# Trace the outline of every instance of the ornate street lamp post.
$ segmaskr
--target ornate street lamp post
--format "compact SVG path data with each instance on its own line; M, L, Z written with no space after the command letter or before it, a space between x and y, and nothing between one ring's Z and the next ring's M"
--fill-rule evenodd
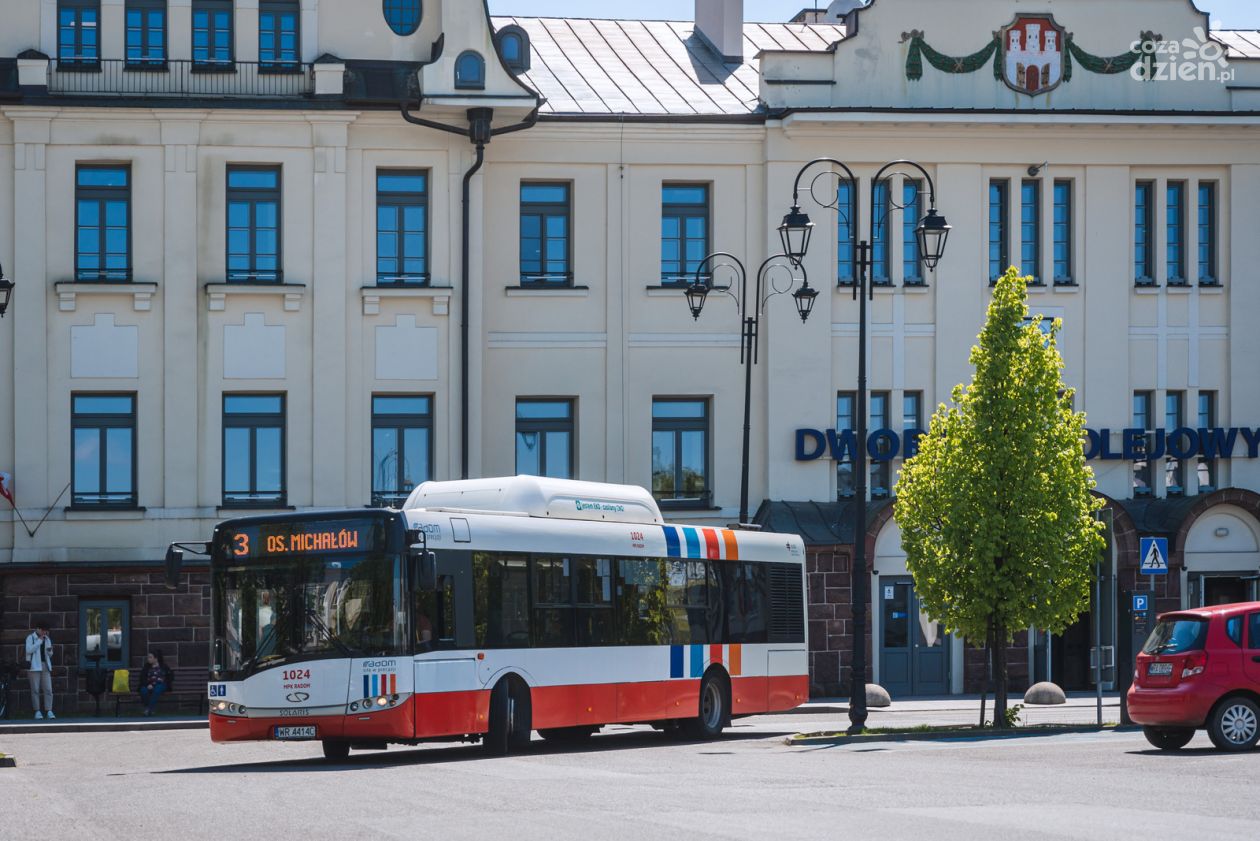
M868 238L860 240L856 248L857 279L853 295L859 302L858 372L856 416L856 444L854 451L855 504L854 509L854 556L851 571L851 605L853 625L853 646L849 702L850 733L862 733L867 718L866 691L866 655L867 587L865 534L867 514L867 475L866 460L867 438L867 300L874 295L867 278L873 268L872 247L877 226L883 226L894 210L904 210L906 205L895 202L890 186L887 202L888 208L881 218L875 219L876 189L904 168L916 169L925 178L929 193L929 210L915 230L921 260L928 269L934 270L942 257L951 228L937 211L934 181L924 167L912 161L897 160L883 166L871 180L871 215ZM850 168L842 162L831 158L818 158L804 165L795 178L791 207L778 228L784 251L796 264L803 261L808 251L814 224L798 205L801 180L806 171L821 164L838 167L855 190L859 182ZM810 196L817 204L844 212L839 205L839 194L830 202L820 201L812 189L818 178L835 172L829 169L811 182Z
M694 319L698 320L709 294L716 291L729 295L736 301L738 315L742 318L741 361L745 368L744 420L743 433L740 512L739 521L741 525L749 524L749 461L752 367L757 361L761 315L770 298L787 292L797 283L796 272L800 274L800 286L791 293L802 321L807 321L819 292L810 287L801 262L783 254L774 255L763 262L756 273L754 295L750 309L747 298L747 274L741 260L726 252L716 252L705 257L697 267L693 283L686 290L686 300ZM712 279L720 269L730 269L738 279L740 292L736 300L729 286L715 287ZM787 275L787 284L781 289L774 284L770 274L776 270Z

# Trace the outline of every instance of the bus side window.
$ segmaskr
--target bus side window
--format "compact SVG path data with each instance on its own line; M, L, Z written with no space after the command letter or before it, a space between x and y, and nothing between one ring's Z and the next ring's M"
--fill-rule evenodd
M454 647L456 642L456 618L454 577L449 575L441 575L438 580L438 624L436 630L437 643L442 647Z

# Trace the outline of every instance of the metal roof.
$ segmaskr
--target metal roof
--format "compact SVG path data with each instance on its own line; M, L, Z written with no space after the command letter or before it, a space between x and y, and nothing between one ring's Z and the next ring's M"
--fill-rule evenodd
M1227 58L1260 58L1260 30L1213 30L1212 35L1215 39L1225 44L1228 49Z
M844 27L830 24L745 23L743 63L726 63L704 39L694 32L694 22L559 18L494 17L496 30L513 23L525 30L531 40L531 69L522 75L523 81L546 98L543 114L584 115L747 115L759 111L757 54L763 50L824 51L844 37Z

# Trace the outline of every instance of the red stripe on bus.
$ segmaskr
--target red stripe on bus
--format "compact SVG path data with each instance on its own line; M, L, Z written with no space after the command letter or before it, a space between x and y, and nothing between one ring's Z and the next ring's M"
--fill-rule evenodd
M706 547L706 557L710 560L717 560L721 558L718 536L714 529L707 528L702 530L705 539Z
M710 664L723 664L723 646L720 644L712 644L710 647Z

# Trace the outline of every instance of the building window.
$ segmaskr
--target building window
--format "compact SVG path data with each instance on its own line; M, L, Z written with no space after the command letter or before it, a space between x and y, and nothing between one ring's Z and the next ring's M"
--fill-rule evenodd
M1135 216L1134 261L1135 280L1138 285L1154 285L1154 244L1153 240L1154 222L1154 183L1147 181L1139 181L1135 188Z
M467 89L480 90L485 88L485 63L481 55L473 51L465 51L456 59L454 85L456 89Z
M259 7L259 51L260 69L274 71L294 71L299 69L300 47L300 9L296 0L262 0Z
M1072 181L1058 180L1053 184L1053 244L1054 282L1059 285L1070 285L1074 284L1073 275L1073 187Z
M1167 281L1169 285L1184 285L1187 281L1185 255L1185 182L1168 182L1167 187L1167 216L1166 233Z
M1041 284L1040 260L1041 256L1040 225L1041 221L1041 182L1037 180L1024 180L1021 186L1021 204L1020 225L1021 239L1020 268L1022 275L1031 278L1031 284Z
M888 243L890 186L889 181L885 180L876 184L872 196L872 209L874 228L872 247L872 283L886 285L891 283L890 258Z
M422 5L421 0L383 0L383 14L391 30L401 36L408 36L415 32L419 27L422 17Z
M134 394L77 394L72 396L72 506L135 508L137 504L136 483L136 399Z
M126 29L125 39L126 53L126 62L129 67L165 66L167 57L166 18L166 0L127 0L125 13Z
M574 463L574 401L570 399L518 399L516 403L516 448L515 473L566 479L575 478Z
M232 282L280 282L282 278L280 255L280 167L229 166L227 170L227 281Z
M81 281L126 281L131 279L130 242L130 200L129 167L116 165L81 165L76 168L76 233L75 278Z
M284 504L286 499L285 480L286 467L285 446L285 396L278 394L239 394L224 396L223 431L223 503L225 507L271 507Z
M1164 428L1169 433L1184 426L1185 414L1185 394L1181 391L1167 391L1166 395L1165 418ZM1165 465L1165 486L1168 496L1184 494L1185 468L1183 463L1169 453L1166 458Z
M838 255L837 272L838 285L855 285L857 277L856 251L858 218L857 211L857 187L850 179L841 179L837 185L837 206L838 210L837 251Z
M1146 454L1149 452L1153 438L1153 391L1135 391L1133 397L1133 421L1132 428L1146 431L1146 435L1133 463L1133 496L1150 496L1152 492L1152 469Z
M908 179L903 182L903 208L902 215L903 237L903 283L907 285L919 285L923 283L922 261L916 232L923 215L921 201L923 185L921 181Z
M372 412L372 506L401 507L415 486L431 479L433 414L431 397L418 395L398 396L373 396Z
M837 399L837 415L836 428L838 436L848 432L853 433L856 429L856 392L839 392ZM856 492L852 458L848 456L846 451L846 456L837 462L837 497L842 500L853 498Z
M903 397L903 417L902 428L904 433L915 430L924 430L922 408L923 396L921 391L905 391Z
M653 399L652 444L652 492L659 502L687 506L708 506L711 493L709 479L709 424L708 401L701 399L658 399Z
M99 0L59 0L57 5L58 25L58 64L98 65L100 57L99 30Z
M871 499L888 497L890 490L890 461L887 457L891 450L891 442L885 437L878 438L877 451L882 458L871 458L869 462L869 471L871 494ZM886 391L875 391L870 394L870 412L869 431L890 429L890 393ZM858 442L858 446L863 446L866 442Z
M413 284L424 285L429 282L427 255L428 248L427 233L427 172L378 170L377 175L377 284Z
M233 62L233 9L231 0L193 0L192 11L192 55L194 64L206 68L225 67Z
M520 27L516 25L509 25L499 30L496 35L499 52L506 66L514 73L520 73L530 70L530 51L528 34Z
M102 669L127 668L129 660L130 604L128 600L116 600L102 601L79 601L79 668L90 668L98 664Z
M571 216L570 185L563 183L522 183L520 190L520 270L522 286L571 286L573 279L570 264L570 220Z
M664 184L662 189L661 268L661 284L668 286L686 286L690 284L696 271L709 252L709 189L708 185Z
M1217 188L1215 183L1201 182L1198 187L1197 225L1198 229L1198 256L1199 284L1203 286L1214 286L1219 284L1218 265L1218 221Z
M988 228L989 250L989 272L992 284L1010 268L1010 241L1008 224L1009 216L1009 180L990 180L989 189Z
M1217 393L1213 391L1199 391L1198 396L1198 429L1214 429L1218 423L1217 406ZM1196 470L1199 492L1208 492L1216 489L1218 480L1217 471L1219 466L1215 460L1199 457Z

